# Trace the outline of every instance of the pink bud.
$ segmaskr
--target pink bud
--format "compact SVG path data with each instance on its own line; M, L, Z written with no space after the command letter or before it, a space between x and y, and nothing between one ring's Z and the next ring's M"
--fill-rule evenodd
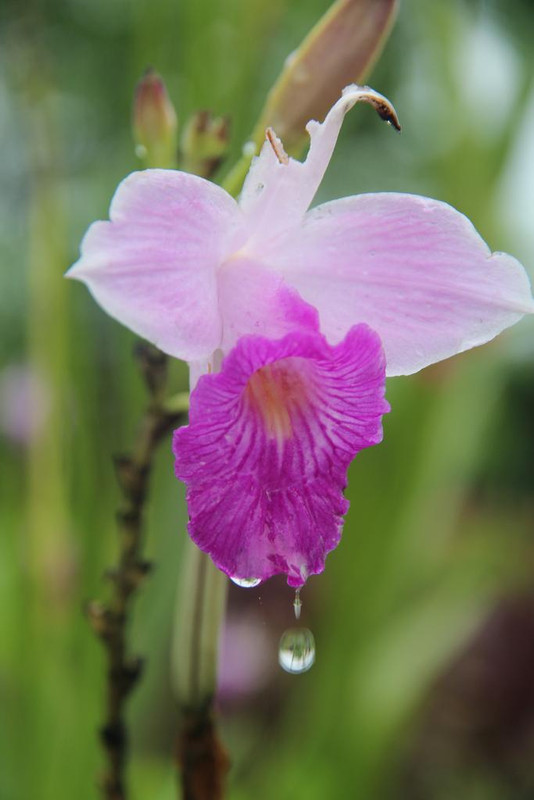
M270 93L253 137L257 145L262 143L267 126L272 126L290 153L298 151L306 138L305 125L311 119L322 121L344 87L352 83L362 84L379 55L393 23L399 0L338 0L310 32L301 45L286 61L285 67Z
M133 112L133 123L136 151L147 167L171 168L176 166L177 134L178 121L174 107L170 100L163 79L150 67L146 72L136 88Z

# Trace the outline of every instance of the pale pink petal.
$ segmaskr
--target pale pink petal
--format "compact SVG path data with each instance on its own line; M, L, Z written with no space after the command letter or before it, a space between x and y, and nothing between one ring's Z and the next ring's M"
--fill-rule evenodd
M348 503L343 496L348 465L359 451L382 440L381 416L390 409L384 398L384 357L378 336L365 325L353 327L343 342L332 348L318 332L296 331L277 341L256 337L244 337L223 362L220 374L202 376L191 396L190 425L175 432L176 475L186 483L190 518L189 531L194 541L231 577L265 579L276 573L286 573L291 586L302 586L308 575L323 571L326 554L337 545Z
M296 290L287 285L281 275L266 269L259 263L245 256L237 256L224 264L220 270L218 279L219 291L219 305L223 322L222 350L226 355L243 335L259 335L274 339L280 339L292 330L305 329L315 330L318 326L318 315L315 309L302 301Z
M318 329L318 315L315 309L303 301L297 291L288 285L280 275L245 257L236 256L221 266L218 275L218 300L222 323L221 341L219 347L207 358L189 362L190 390L194 389L200 377L205 374L219 372L224 355L229 353L240 337L251 335L260 335L273 339L281 338L291 331Z
M300 228L264 249L264 263L277 270L298 290L304 299L318 309L322 330L330 342L338 342L356 322L366 322L380 335L386 355L388 375L411 374L430 364L488 341L534 309L529 282L523 267L510 255L491 252L468 219L447 204L419 196L392 193L361 195L327 203L309 212Z
M252 234L246 248L248 252L259 252L263 242L273 239L281 232L299 224L314 197L330 161L345 114L359 101L371 102L382 115L382 110L387 108L393 120L397 118L387 99L370 88L352 85L345 88L341 97L331 109L322 124L312 120L306 128L310 136L310 148L304 163L284 155L282 143L271 133L266 140L258 157L254 160L245 181L240 199L240 204L247 217Z
M234 200L219 187L210 182L186 173L169 170L147 170L131 174L118 187L110 208L110 222L96 222L89 229L82 243L80 260L66 274L85 282L100 305L112 316L171 355L186 360L194 360L206 357L221 344L221 321L218 308L216 268L243 243L245 236L242 214Z

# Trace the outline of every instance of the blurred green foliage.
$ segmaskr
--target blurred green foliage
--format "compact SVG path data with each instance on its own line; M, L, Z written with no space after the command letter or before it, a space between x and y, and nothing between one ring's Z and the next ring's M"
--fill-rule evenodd
M200 107L233 118L232 158L237 157L284 59L327 7L327 0L114 0L50 0L23 5L5 0L0 11L0 316L1 481L0 486L0 799L96 798L100 756L96 739L103 698L103 656L84 620L82 604L106 591L101 575L115 554L114 515L118 499L110 455L128 450L144 403L143 388L131 356L133 337L101 312L83 287L62 281L88 223L105 216L115 184L136 165L129 127L134 85L148 64L163 74L182 123ZM233 757L230 798L389 799L517 800L533 795L534 771L528 748L534 729L534 699L527 679L502 731L494 704L531 654L523 642L532 634L533 547L532 420L533 377L532 326L526 321L496 343L411 378L390 380L387 391L393 410L386 421L384 444L360 455L350 472L351 505L342 545L329 558L325 575L312 579L303 592L303 620L315 633L318 650L315 668L300 679L278 673L276 641L291 619L291 592L278 580L259 590L231 592L229 624L244 619L267 640L261 681L252 667L239 695L221 693L223 733ZM494 249L506 249L534 264L534 238L523 213L531 200L515 188L517 158L532 177L533 157L520 135L533 102L532 5L524 1L405 0L390 42L370 82L394 101L403 123L403 136L396 137L363 108L350 114L319 199L377 190L413 191L441 198L468 214ZM131 704L133 747L130 779L133 798L167 799L176 796L172 751L177 722L170 691L169 656L174 600L186 519L182 488L175 482L169 447L158 457L147 524L147 551L158 567L139 600L131 636L133 650L148 657L146 675ZM523 613L516 638L507 641L506 663L486 692L465 668L466 653L481 662L479 637L507 597L514 597ZM223 671L235 670L257 644L252 634L227 656ZM176 391L186 388L186 370L176 363L172 378ZM441 698L450 714L436 713Z

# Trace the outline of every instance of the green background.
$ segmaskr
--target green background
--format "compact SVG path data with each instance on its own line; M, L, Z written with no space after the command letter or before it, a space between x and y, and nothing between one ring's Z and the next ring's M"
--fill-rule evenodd
M327 0L50 0L25 4L4 0L0 8L0 457L0 800L96 798L101 758L95 733L102 716L104 658L81 613L86 601L106 595L102 572L116 556L114 514L119 500L110 455L128 451L147 398L131 355L135 337L101 312L83 286L62 280L90 221L105 217L115 185L137 165L130 130L131 98L138 78L149 63L162 72L182 123L197 107L232 116L232 155L236 157L284 60L327 7ZM524 321L493 344L408 378L390 379L384 443L360 455L350 471L350 509L341 546L329 556L324 575L311 579L303 591L303 621L317 637L317 663L301 678L280 673L276 658L278 638L292 620L292 594L281 579L249 592L232 587L224 651L220 702L222 734L232 756L229 797L267 799L520 800L534 795L534 549L533 544L534 358L532 322ZM367 191L391 190L423 193L449 202L468 215L491 245L534 265L533 6L528 1L404 0L395 30L369 82L394 101L404 128L398 137L364 107L350 113L318 200ZM130 779L132 799L164 800L177 796L173 752L178 719L170 688L170 641L186 516L182 489L174 479L169 445L158 456L148 514L146 550L157 566L136 603L130 648L148 658L146 674L128 710L133 740ZM186 369L176 363L172 372L173 389L186 388Z

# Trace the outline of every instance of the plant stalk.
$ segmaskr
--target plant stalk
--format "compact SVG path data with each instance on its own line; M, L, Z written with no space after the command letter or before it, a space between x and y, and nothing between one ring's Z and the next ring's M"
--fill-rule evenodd
M167 357L152 346L139 344L136 353L150 396L150 403L142 419L138 434L131 454L115 457L115 464L122 500L117 516L119 540L119 553L116 565L105 572L112 587L110 601L106 604L93 602L88 605L87 613L93 629L103 642L107 658L107 678L105 720L100 730L100 738L107 757L107 764L102 781L102 796L108 800L127 800L128 795L125 777L125 770L128 751L128 735L125 717L126 701L142 675L143 660L128 653L127 633L134 598L152 566L143 556L143 535L144 513L154 455L159 444L183 420L185 409L167 409L164 400L167 378Z
M228 583L227 577L216 568L207 555L200 551L192 542L188 542L188 549L184 563L177 608L177 622L172 652L174 687L181 710L181 718L176 753L181 778L182 800L223 800L225 780L229 767L229 758L217 735L215 705L219 640L225 612Z

